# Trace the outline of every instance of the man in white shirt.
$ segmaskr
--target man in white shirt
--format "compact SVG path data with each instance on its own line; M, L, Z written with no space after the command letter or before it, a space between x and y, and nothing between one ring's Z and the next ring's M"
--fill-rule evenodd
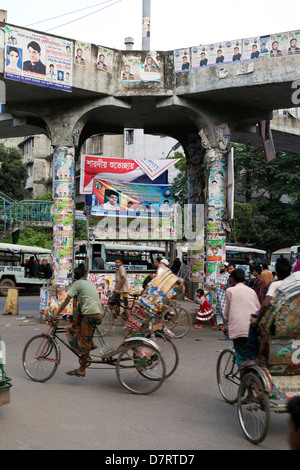
M253 313L251 317L251 324L249 330L247 345L246 361L244 361L241 367L246 367L255 364L259 349L258 337L257 332L257 326L261 321L268 309L271 301L277 290L280 286L285 278L289 276L291 272L291 264L287 258L279 258L275 266L275 270L276 274L278 280L273 282L270 284L264 300L257 314Z
M118 193L112 190L110 191L109 191L107 195L108 201L102 205L102 209L105 211L120 211L120 207L118 204Z

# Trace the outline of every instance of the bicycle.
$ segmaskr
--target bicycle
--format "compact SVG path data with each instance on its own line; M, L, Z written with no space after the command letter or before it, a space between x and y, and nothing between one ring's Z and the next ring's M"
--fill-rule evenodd
M123 321L123 326L125 325L127 318L124 310L125 306L123 302L119 302L113 299L113 295L108 298L107 305L104 307L103 312L102 320L100 325L101 335L104 336L110 332L115 326L118 319L121 318ZM135 301L139 298L139 294L132 294L128 299L133 301L128 307L130 314L135 304Z
M149 338L139 337L131 337L124 339L122 343L117 347L112 349L106 346L98 324L94 329L94 335L99 339L100 354L92 350L88 360L87 367L97 366L102 365L115 367L117 377L123 388L132 393L137 394L148 394L157 390L162 384L166 376L166 366L164 360L157 344ZM59 327L59 320L49 326L47 333L38 335L31 338L25 345L22 355L22 362L25 372L30 379L37 382L44 382L50 379L55 373L61 361L61 350L58 342L60 342L76 355L81 360L81 356L75 352L67 342L62 339L59 335L67 330L63 327Z
M174 335L174 338L181 338L185 336L191 329L192 323L191 317L188 311L175 301L173 301L161 314L161 318L169 330L171 330Z

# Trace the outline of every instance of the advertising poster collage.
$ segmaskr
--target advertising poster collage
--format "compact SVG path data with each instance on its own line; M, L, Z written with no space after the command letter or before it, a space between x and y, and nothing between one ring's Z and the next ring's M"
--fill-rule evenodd
M238 63L242 61L258 60L262 57L276 58L300 53L300 29L290 32L242 39L227 41L211 44L207 44L181 49L174 51L174 73L185 72L215 65L234 63Z
M71 92L74 66L82 67L83 72L93 66L100 72L112 74L117 55L119 61L119 51L98 45L96 61L92 54L92 44L85 42L68 40L12 26L6 25L5 30L5 78L26 82ZM203 44L174 51L174 73L188 72L210 66L254 60L258 60L262 57L276 58L300 53L300 29L294 31L248 38L243 38L210 44ZM163 65L160 55L155 51L149 51L143 61L139 55L123 55L120 79L120 83L161 82ZM150 19L143 22L143 38L150 34Z

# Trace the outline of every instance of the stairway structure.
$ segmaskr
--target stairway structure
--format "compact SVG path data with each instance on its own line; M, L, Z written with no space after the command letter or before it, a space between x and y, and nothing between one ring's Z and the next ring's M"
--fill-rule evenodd
M0 192L0 240L16 232L19 232L23 230L27 227L42 227L51 228L53 223L52 218L52 209L53 203L50 201L24 200L17 202Z

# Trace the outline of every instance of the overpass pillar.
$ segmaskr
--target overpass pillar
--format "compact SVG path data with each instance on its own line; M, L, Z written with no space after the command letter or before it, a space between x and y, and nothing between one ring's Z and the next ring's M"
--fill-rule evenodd
M74 242L75 218L75 152L74 147L63 146L55 146L53 157L53 192L54 198L53 215L53 285L58 288L69 286L72 280L73 264Z
M220 265L226 261L226 230L228 226L227 221L226 196L227 162L230 149L230 129L227 123L217 123L214 128L214 134L211 142L207 137L202 130L200 133L202 140L202 144L205 148L204 161L206 176L206 199L205 203L206 215L206 232L205 236L206 254L206 284L209 286L217 282L217 277L219 273Z

